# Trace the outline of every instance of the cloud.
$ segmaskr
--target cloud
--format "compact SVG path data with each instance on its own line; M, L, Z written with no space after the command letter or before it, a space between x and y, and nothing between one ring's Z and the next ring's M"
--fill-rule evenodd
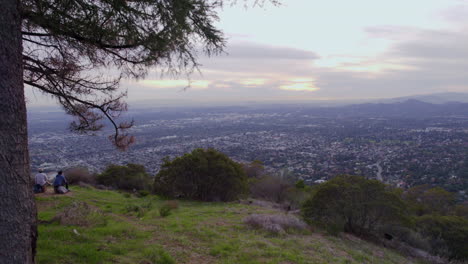
M187 82L183 77L179 80L161 81L156 73L150 74L147 80L137 84L146 88L138 97L149 97L213 101L273 101L329 99L347 99L396 97L415 94L449 91L467 92L468 82L468 34L460 31L428 30L411 27L382 26L365 29L370 38L391 40L391 44L386 51L371 57L342 54L320 58L320 62L330 62L318 64L319 58L315 52L256 44L236 44L229 47L230 54L221 57L201 58L201 75L195 73L191 77L193 87L180 94L181 88L187 87Z
M315 80L310 78L306 78L304 79L295 79L288 81L284 82L284 84L280 85L279 88L283 90L300 91L316 91L320 89L315 85Z
M249 43L240 43L228 46L227 50L225 55L221 55L218 59L246 59L253 60L257 59L268 60L276 60L280 59L293 60L313 60L321 58L315 53L310 51L303 50L287 47L279 47L264 45Z

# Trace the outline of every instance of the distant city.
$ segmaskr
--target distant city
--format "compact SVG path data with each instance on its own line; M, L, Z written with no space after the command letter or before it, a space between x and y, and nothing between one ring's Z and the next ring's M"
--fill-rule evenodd
M302 180L310 184L325 181L338 174L362 175L404 188L422 184L436 185L455 192L466 198L468 186L468 103L431 104L415 100L408 100L404 102L354 105L339 107L315 107L304 105L289 105L197 108L135 109L127 114L136 122L130 133L136 136L138 142L125 152L116 151L107 138L111 131L103 131L94 136L73 134L67 130L67 119L62 112L33 111L29 114L30 150L32 169L42 168L51 171L77 166L83 166L94 172L99 172L110 164L120 164L135 163L144 165L151 174L157 173L165 156L174 157L191 151L196 148L217 148L238 162L247 163L257 160L262 161L269 172Z

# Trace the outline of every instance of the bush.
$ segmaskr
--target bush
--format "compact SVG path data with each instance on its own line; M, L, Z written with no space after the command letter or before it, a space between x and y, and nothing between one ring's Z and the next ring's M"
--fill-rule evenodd
M254 228L258 229L262 229L272 233L279 234L283 234L289 231L300 231L307 230L308 227L306 223L295 217L291 215L266 215L254 214L249 216L244 219L244 223Z
M178 202L174 200L170 200L172 201L167 201L163 203L159 209L159 213L161 217L166 217L170 215L172 210L174 210L178 208L179 206Z
M434 213L446 215L451 209L455 204L456 200L455 198L455 194L447 191L440 187L433 188L428 185L420 185L411 188L407 190L404 194L404 198L407 202L412 210L415 214L421 216L425 214L432 214Z
M225 155L213 149L196 149L190 153L179 157L171 161L167 157L163 161L164 163L155 178L154 185L154 191L159 194L168 197L182 197L190 199L206 201L231 201L236 199L242 194L246 192L247 184L247 178L240 164L233 161Z
M422 234L430 238L431 252L438 255L456 259L464 260L468 259L468 220L465 218L457 216L424 215L416 218L416 229Z
M110 186L116 189L127 190L143 190L147 189L150 185L150 178L145 169L144 166L136 164L128 164L127 166L111 165L108 166L105 171L98 175L96 179L98 183L106 186Z
M159 213L161 217L166 217L170 215L171 213L172 208L168 205L167 204L163 204L159 209Z
M262 177L266 175L266 172L262 162L257 160L254 161L248 164L242 164L242 167L245 173L248 178L258 178Z
M149 261L149 263L154 264L174 264L176 263L174 259L163 249L158 247L154 247L146 249L142 252L145 257L145 261ZM141 262L144 263L148 263L146 262Z
M260 178L251 182L250 185L250 192L252 197L257 199L261 199L278 203L284 202L288 196L288 192L293 186L287 182L279 177L271 176L264 176Z
M127 204L125 207L125 212L133 215L134 214L138 217L143 217L146 213L146 212L152 208L152 204L153 203L149 202L145 204Z
M405 222L406 207L403 201L400 199L399 194L388 186L376 180L368 180L362 177L342 175L344 176L338 176L327 182L317 186L312 195L304 204L302 209L302 213L306 221L319 224L325 227L332 225L333 229L337 229L359 235L365 235L374 234L379 227L389 224L399 224Z
M139 190L138 192L138 196L141 197L145 197L149 195L149 191L145 190Z
M389 225L381 228L381 234L390 234L393 238L393 240L405 243L405 244L411 246L409 247L420 249L429 252L431 248L428 237L424 236L423 235L408 227L401 226L397 225Z
M77 184L81 183L94 184L96 183L96 176L90 173L87 168L83 167L73 167L75 168L70 168L64 171L64 174L69 184Z

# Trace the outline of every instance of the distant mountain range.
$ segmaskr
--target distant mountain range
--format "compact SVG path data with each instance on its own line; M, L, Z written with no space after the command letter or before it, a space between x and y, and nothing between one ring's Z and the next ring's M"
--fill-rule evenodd
M402 102L413 99L429 103L437 104L441 104L451 102L461 102L468 103L468 93L462 93L449 92L445 93L438 93L432 94L418 95L408 96L395 98L375 100L376 102L383 103L391 103Z
M458 102L432 103L414 99L405 99L407 100L388 103L371 103L359 104L335 108L333 111L338 115L343 116L361 116L384 117L406 117L410 118L444 116L463 116L468 118L468 103Z

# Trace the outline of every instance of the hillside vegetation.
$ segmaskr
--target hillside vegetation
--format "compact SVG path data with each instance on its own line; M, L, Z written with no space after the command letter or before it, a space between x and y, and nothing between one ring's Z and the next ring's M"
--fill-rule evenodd
M73 186L70 194L61 196L48 193L36 196L39 218L38 263L146 263L284 263L418 263L391 250L380 247L347 234L332 236L317 229L297 230L287 230L283 233L276 233L250 228L243 220L256 214L265 215L284 215L285 213L271 207L255 205L260 203L245 204L237 202L224 203L181 201L166 201L157 196L142 192L138 195Z

